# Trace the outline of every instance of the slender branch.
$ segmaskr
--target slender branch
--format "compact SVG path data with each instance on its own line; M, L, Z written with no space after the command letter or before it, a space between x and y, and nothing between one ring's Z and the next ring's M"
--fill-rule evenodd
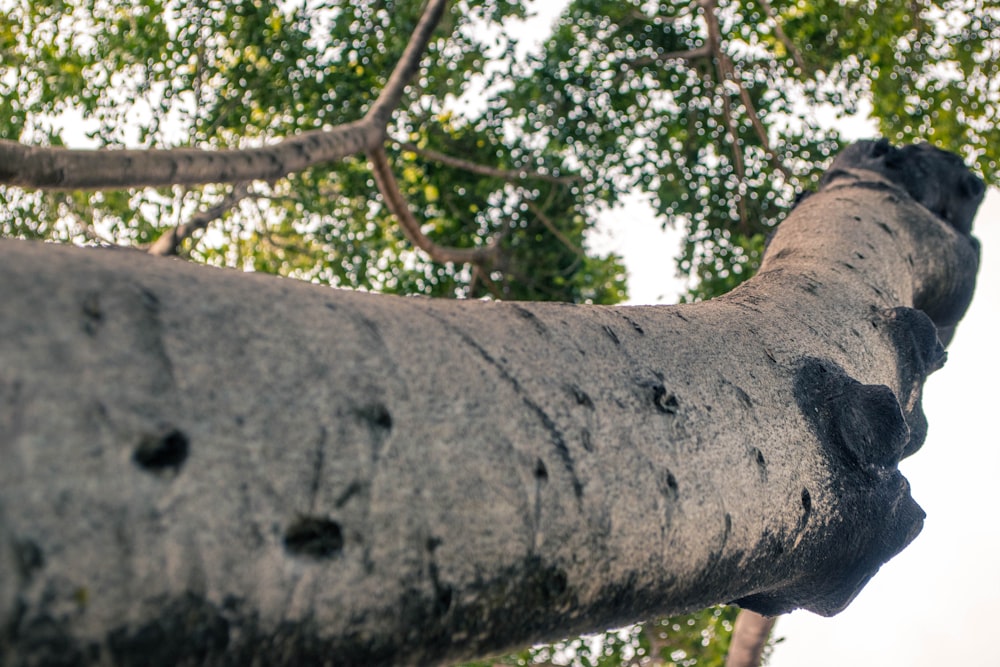
M735 622L729 651L726 658L725 667L759 667L771 632L778 617L766 617L746 609L742 609L738 614Z
M800 52L784 31L778 18L776 13L768 0L760 0L761 5L774 26L776 34L781 42L789 52L796 65L804 75L808 71Z
M428 238L420 229L420 225L411 212L394 176L384 149L380 146L368 152L376 184L390 212L396 217L405 236L413 245L427 253L435 262L462 264L478 264L490 262L497 254L497 246L493 244L482 248L459 248L440 246Z
M161 256L170 256L177 255L182 242L190 237L197 231L205 229L208 225L221 217L249 195L249 183L241 182L234 185L230 192L217 204L201 211L191 218L189 222L180 224L168 231L163 233L147 250L149 254Z
M504 298L503 290L489 277L489 271L479 265L473 265L468 294L471 296L474 294L477 283L481 281L489 294L495 298L500 299Z
M584 256L584 251L576 245L558 229L549 217L545 215L537 205L532 200L524 199L525 203L534 216L543 224L550 233L572 252L579 256Z
M371 122L384 133L392 112L399 104L405 90L419 70L421 58L435 29L443 16L448 0L429 0L427 5L401 57L375 102L366 114L365 119Z
M421 148L412 143L406 142L395 142L400 149L414 153L428 160L476 174L497 178L510 182L526 180L539 180L561 184L566 184L580 181L580 176L555 176L535 171L522 169L514 170L506 170L484 165L445 154L434 150Z
M748 113L749 118L773 167L782 173L786 179L790 177L790 173L772 148L770 144L766 129L763 124L746 88L739 81L734 68L730 60L731 77L737 84L740 97Z
M652 56L643 56L621 61L621 65L634 69L645 66L664 65L673 60L682 60L690 62L710 57L712 53L710 46L707 43L689 50L669 52Z
M730 106L729 95L725 87L725 82L730 79L742 90L741 84L733 79L731 63L723 48L721 30L715 10L717 6L715 0L705 0L702 4L708 32L707 44L714 54L717 74L722 93L720 102L724 121L729 135L735 173L740 184L745 183L745 166L741 143ZM737 205L741 229L747 230L749 222L745 203L742 193L737 192Z
M720 82L724 86L725 81L730 81L735 85L748 117L772 165L786 177L790 178L790 173L771 146L766 129L760 119L759 114L739 76L733 63L724 49L721 28L716 14L717 4L716 0L703 0L701 4L703 8L708 34L708 44L714 53ZM741 145L728 101L728 94L723 87L724 98L722 101L723 115L732 141L736 172L740 182L744 181L745 168ZM746 225L748 217L742 195L738 199L740 211L741 224Z

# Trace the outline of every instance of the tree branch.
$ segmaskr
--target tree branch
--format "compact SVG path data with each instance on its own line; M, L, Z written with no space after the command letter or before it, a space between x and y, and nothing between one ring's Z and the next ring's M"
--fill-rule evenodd
M358 293L117 252L0 239L0 369L0 424L4 425L0 481L0 626L0 652L12 664L105 664L158 657L175 664L310 664L444 664L729 600L768 616L803 607L830 616L848 605L883 563L916 536L924 518L898 468L899 459L919 447L926 429L919 395L925 379L943 360L934 325L955 325L971 302L979 248L967 232L945 221L976 210L983 184L935 149L891 152L869 141L851 148L817 192L796 207L773 235L757 275L723 298L683 306L619 307L416 299ZM915 159L924 188L905 182L898 159ZM922 204L944 192L948 198L939 214Z
M776 34L793 59L796 65L804 75L808 71L800 52L784 31L778 18L776 13L768 0L760 0L760 3L768 17L774 25Z
M723 117L730 139L735 174L740 184L745 183L745 168L741 142L731 111L728 92L725 88L725 82L730 79L742 90L742 86L732 75L732 65L722 46L722 37L718 19L715 13L716 5L715 0L707 0L702 3L708 34L707 45L714 55L721 93L721 106ZM749 227L749 218L743 194L737 190L737 205L741 228L745 233Z
M581 181L579 176L555 176L525 169L511 170L506 170L484 165L445 154L434 150L421 148L410 142L395 142L400 149L414 153L428 160L480 175L501 179L510 182L526 180L540 180L553 183L566 184Z
M719 25L719 18L715 13L717 6L716 0L703 0L701 4L705 14L705 23L708 28L708 44L715 56L720 83L724 85L726 81L732 82L735 86L751 124L772 166L786 178L790 178L791 174L772 147L763 123L750 95L740 78L732 61L722 46L722 30ZM728 102L728 94L723 87L722 113L733 144L733 157L737 176L743 183L745 172L744 159L741 144ZM738 200L741 225L746 226L748 218L745 202L741 193Z
M149 254L161 256L172 256L177 255L182 242L190 237L197 231L205 229L208 225L221 217L249 195L249 183L241 182L234 185L230 192L217 204L199 212L188 222L176 226L172 229L163 233L147 250Z
M158 149L69 149L58 147L28 146L14 141L0 140L0 184L49 190L92 190L175 185L197 185L211 183L236 183L255 180L274 181L317 164L333 162L355 154L370 151L383 143L390 114L400 101L404 90L419 68L420 58L447 4L447 0L430 0L404 52L376 101L362 119L328 129L307 132L281 140L272 145L253 148L217 150L190 148Z
M632 69L636 69L643 66L658 65L665 65L668 61L675 60L684 60L690 62L712 56L711 46L707 43L692 49L681 51L670 52L653 56L644 56L621 61L621 64Z
M760 667L764 650L771 632L778 617L766 617L744 608L738 614L735 623L729 650L726 658L725 667Z
M492 261L499 250L495 244L480 248L469 249L440 246L428 238L420 229L420 225L411 212L394 176L383 147L378 147L368 152L376 184L390 212L396 217L405 236L413 245L427 253L435 262L462 264L480 264Z
M575 254L581 257L585 255L584 251L576 245L558 229L549 217L544 214L540 208L530 199L524 198L525 203L534 216L543 224L550 233L566 247Z
M385 139L385 129L392 113L398 106L405 90L419 70L421 58L435 29L442 18L448 0L430 0L427 5L402 55L377 99L365 115L365 119L370 122L382 132L381 140Z

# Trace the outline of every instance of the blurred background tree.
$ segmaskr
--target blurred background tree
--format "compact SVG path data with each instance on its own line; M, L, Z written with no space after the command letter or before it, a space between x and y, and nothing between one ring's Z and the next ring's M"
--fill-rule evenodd
M625 268L617 255L594 252L587 243L599 217L631 193L647 194L656 220L686 231L677 269L690 279L689 301L720 295L754 273L771 229L841 145L836 120L867 113L894 144L922 139L961 153L990 184L999 184L1000 3L982 0L857 2L853 0L652 2L641 0L561 0L559 18L549 26L526 22L542 3L507 0L454 0L424 55L423 68L391 120L386 149L401 192L428 240L448 248L498 248L489 260L471 264L442 263L410 244L385 204L364 155L317 167L271 182L93 192L42 192L0 187L0 235L65 242L128 245L215 265L269 272L341 287L432 296L618 303L627 298ZM28 144L107 147L246 147L359 119L383 87L422 12L421 0L0 0L0 138ZM683 619L668 619L504 658L499 664L662 665L722 665L735 611L717 607Z

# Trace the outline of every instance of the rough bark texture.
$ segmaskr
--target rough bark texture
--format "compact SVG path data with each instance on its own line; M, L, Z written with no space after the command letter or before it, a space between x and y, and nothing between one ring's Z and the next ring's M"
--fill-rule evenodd
M896 464L924 440L920 385L944 358L934 325L953 327L970 301L977 262L976 243L885 178L885 172L840 164L839 173L795 210L773 238L759 276L723 298L689 306L612 308L548 304L457 302L357 294L116 250L80 249L13 241L0 242L0 651L7 664L427 664L500 651L514 646L732 600L768 616L802 606L825 615L840 611L882 564L915 537L924 518ZM928 152L931 176L943 182L954 167Z

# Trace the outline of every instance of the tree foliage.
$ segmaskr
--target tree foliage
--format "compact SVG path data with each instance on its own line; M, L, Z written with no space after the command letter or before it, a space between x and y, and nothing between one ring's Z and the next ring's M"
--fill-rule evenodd
M587 252L585 239L598 214L627 193L645 192L663 224L684 225L688 233L679 268L698 277L691 298L702 298L730 288L753 272L771 227L841 141L829 117L853 113L868 103L882 133L895 142L923 138L966 153L989 182L997 182L997 43L1000 9L991 2L650 2L571 1L539 49L527 49L517 40L533 4L499 0L454 1L422 60L425 69L391 122L389 151L401 188L427 235L440 245L463 247L502 246L501 260L475 268L434 263L408 245L377 196L370 170L362 156L252 186L213 222L205 240L186 241L181 252L199 261L292 275L324 283L393 292L613 303L626 295L620 258ZM415 0L321 1L83 0L49 1L6 0L0 24L0 138L57 145L241 147L357 119L383 86L421 12ZM142 245L225 199L227 187L209 187L50 195L3 190L2 234L15 236Z
M717 606L696 613L670 618L664 618L598 635L582 637L551 645L533 647L520 653L491 660L468 663L464 667L575 665L581 667L607 667L649 665L658 665L664 667L724 667L734 622L738 611L737 607Z
M539 4L502 0L453 1L423 59L423 70L391 120L387 149L399 187L427 237L443 247L499 247L496 261L474 266L435 262L409 244L376 189L371 167L362 155L265 183L59 193L0 188L0 235L146 247L177 226L202 220L175 250L196 261L288 275L332 285L407 294L616 303L627 295L621 258L592 252L585 241L599 214L631 193L646 193L661 224L682 225L688 233L678 268L696 277L689 299L724 293L754 272L770 230L842 142L830 119L868 109L882 134L894 141L928 140L964 154L989 183L999 184L1000 4L983 0L893 2L749 0L662 3L639 0L573 0L537 49L519 41L525 20ZM0 0L0 138L36 144L114 147L244 147L356 120L379 94L420 16L423 3L415 0L236 0ZM594 640L535 650L511 660L539 662L558 654L588 666L647 659L664 646L661 621ZM731 622L731 611L707 610L696 624L670 620L668 664L721 665L706 652L691 657L707 628ZM675 642L689 626L695 634Z

